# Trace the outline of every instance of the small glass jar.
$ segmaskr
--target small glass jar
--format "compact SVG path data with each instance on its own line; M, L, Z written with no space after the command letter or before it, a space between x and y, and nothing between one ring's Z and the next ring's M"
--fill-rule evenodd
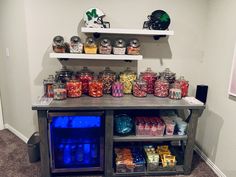
M81 97L82 93L82 82L81 82L77 80L71 80L67 82L66 85L67 93L67 97L72 98L76 98Z
M178 100L182 98L182 95L180 83L177 81L171 85L171 89L169 91L169 98L172 99Z
M117 81L113 83L112 88L112 96L115 97L123 97L124 95L124 91L123 93L124 88L123 84L121 82Z
M93 80L89 82L89 96L94 97L102 97L103 95L103 85L102 81L99 80L95 78L94 80L93 78Z
M113 49L113 53L116 55L125 55L126 51L126 43L124 39L118 39L116 40L115 40Z
M128 55L140 55L140 43L138 39L131 39L129 42L129 44L127 48L127 51Z
M162 77L155 82L154 92L154 96L161 97L168 97L169 93L169 83L168 81L163 78L165 77Z
M108 67L106 67L105 70L99 73L99 78L103 83L103 93L105 94L109 94L112 92L111 88L112 90L112 85L115 81L116 79L116 73L113 71Z
M180 84L182 95L182 97L184 97L188 96L189 82L184 79L184 76L180 76L180 79L179 77L178 81Z
M112 48L111 41L109 39L105 38L101 40L99 44L99 53L102 54L111 54Z
M82 93L87 94L88 94L89 86L89 82L93 80L94 76L94 72L88 69L88 67L83 67L83 69L77 72L76 75L76 79L82 82Z
M157 79L157 73L153 72L149 66L146 70L147 71L141 72L140 76L142 80L146 81L147 85L147 93L149 94L153 94L154 92L154 88L155 82Z
M90 37L89 36L86 40L85 44L84 45L84 49L86 54L97 54L97 46L94 38Z
M56 53L65 53L66 51L66 46L64 42L64 38L61 36L55 36L53 39L53 45L52 43L53 51Z
M160 72L160 77L162 77L163 75L164 79L165 79L171 84L175 82L176 77L176 73L171 72L169 68L167 68L162 72Z
M70 53L75 53L82 54L83 52L83 43L82 43L80 38L77 36L72 36L70 40Z
M135 72L133 71L128 67L127 68L125 71L121 72L119 76L121 84L122 82L124 86L124 92L125 94L129 94L132 93L132 85L133 81L137 79L137 76Z
M133 95L137 97L146 97L147 95L147 83L144 81L140 79L138 79L134 81L133 84Z
M73 75L73 71L72 71L68 69L64 66L63 66L61 70L57 71L56 70L55 81L58 82L65 83L70 80L71 80Z
M44 96L49 97L47 98L52 98L54 97L53 86L55 82L55 79L53 75L49 75L48 79L46 79L43 81L44 89Z
M67 91L64 83L55 83L53 87L54 95L54 100L65 100L67 97Z

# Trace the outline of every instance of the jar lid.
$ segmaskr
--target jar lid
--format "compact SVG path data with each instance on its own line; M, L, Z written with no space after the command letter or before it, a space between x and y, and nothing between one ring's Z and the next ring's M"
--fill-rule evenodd
M98 73L101 75L110 75L108 74L112 75L116 75L116 73L109 68L111 67L104 67L106 68L102 71Z
M70 40L71 42L76 43L81 43L81 40L79 36L72 36Z
M115 40L114 47L118 47L121 48L126 47L126 43L124 39L120 38L120 39Z
M89 69L87 69L89 68L85 66L81 69L83 70L81 70L76 73L80 75L87 74L93 75L95 73Z
M55 82L53 86L55 87L53 88L65 88L65 84L61 82L57 82L56 83Z
M146 81L143 80L139 78L140 79L137 79L133 82L138 84L141 85L147 85Z
M100 41L100 45L104 47L111 46L111 41L109 39L105 38Z
M70 70L65 67L67 66L63 66L61 70L57 71L56 70L56 75L63 76L72 76L73 75L73 71Z
M128 67L122 72L120 73L123 74L132 74L136 75L136 74L133 70L132 71L130 67Z
M139 73L142 75L146 74L150 74L154 76L158 75L157 74L157 73L152 71L151 67L147 67L147 69L143 72Z
M88 37L86 40L86 44L90 45L95 44L96 44L95 39L91 37Z
M61 36L55 36L53 39L53 43L54 41L55 45L62 46L64 43L64 38Z
M138 39L132 39L129 41L129 45L132 47L136 48L140 46L140 43Z

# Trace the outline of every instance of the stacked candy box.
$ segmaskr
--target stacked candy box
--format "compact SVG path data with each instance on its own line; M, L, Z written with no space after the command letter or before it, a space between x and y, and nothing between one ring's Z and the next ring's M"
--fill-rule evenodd
M147 171L157 171L159 166L159 155L156 151L154 147L155 146L149 145L151 146L144 146L144 151L146 156L147 166Z
M165 125L163 121L158 117L136 117L135 121L136 127L136 135L141 136L162 136L164 135Z
M144 172L145 170L145 160L140 150L136 148L115 148L115 153L116 157L115 161L116 165L116 173L123 173L140 172Z
M177 162L175 156L172 155L170 149L169 151L169 147L167 146L157 146L157 150L156 150L159 155L160 155L162 167L165 168L170 168L170 169L174 168Z

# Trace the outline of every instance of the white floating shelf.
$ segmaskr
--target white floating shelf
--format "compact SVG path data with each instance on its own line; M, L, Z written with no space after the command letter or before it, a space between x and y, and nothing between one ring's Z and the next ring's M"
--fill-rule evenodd
M157 30L139 29L130 29L112 28L92 28L82 27L81 30L81 32L86 33L95 33L112 34L124 34L141 35L148 35L152 36L159 35L174 35L174 31L168 30Z
M143 58L143 56L141 55L116 55L110 54L112 55L93 54L82 54L66 53L50 53L50 58L68 59L87 59L104 60L142 60Z

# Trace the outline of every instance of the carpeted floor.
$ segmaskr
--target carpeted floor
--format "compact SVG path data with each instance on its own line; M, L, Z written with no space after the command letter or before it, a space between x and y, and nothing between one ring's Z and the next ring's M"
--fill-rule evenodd
M40 177L40 163L29 164L27 153L27 148L26 144L13 134L7 130L1 130L0 133L0 177ZM184 176L186 177L217 177L217 175L202 161L198 155L194 155L193 170L190 176Z

